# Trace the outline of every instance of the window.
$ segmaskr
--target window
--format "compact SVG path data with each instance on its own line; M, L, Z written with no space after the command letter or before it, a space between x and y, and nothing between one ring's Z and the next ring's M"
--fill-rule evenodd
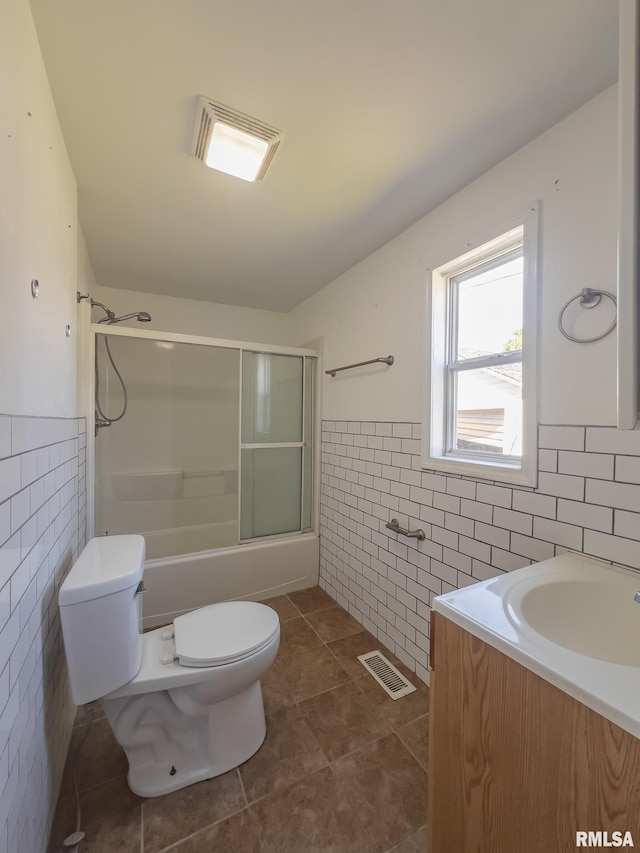
M424 467L495 479L534 484L536 473L536 377L537 209L533 207L505 231L432 272L430 284L430 377L423 457Z

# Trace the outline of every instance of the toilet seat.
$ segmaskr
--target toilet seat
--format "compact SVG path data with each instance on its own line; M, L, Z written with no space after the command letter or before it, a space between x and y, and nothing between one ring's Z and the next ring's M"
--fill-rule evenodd
M173 623L174 629L175 657L180 665L192 667L211 667L232 663L243 659L267 646L279 632L279 620L277 614L270 607L251 601L233 601L206 606L176 618Z

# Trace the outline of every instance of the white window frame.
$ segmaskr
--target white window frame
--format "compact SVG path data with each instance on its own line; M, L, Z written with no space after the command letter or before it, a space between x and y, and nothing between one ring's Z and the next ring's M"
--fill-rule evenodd
M539 204L535 203L519 214L463 244L464 248L459 254L449 253L451 260L427 272L425 356L427 373L422 440L422 467L455 474L533 486L537 485L537 427L538 413L537 364L539 269L538 225ZM520 245L523 251L523 305L522 390L523 419L522 456L502 458L489 453L448 450L452 437L446 433L447 411L451 370L448 364L452 329L449 279L514 249ZM493 360L499 363L520 359L510 354ZM485 358L474 360L478 367L487 367Z

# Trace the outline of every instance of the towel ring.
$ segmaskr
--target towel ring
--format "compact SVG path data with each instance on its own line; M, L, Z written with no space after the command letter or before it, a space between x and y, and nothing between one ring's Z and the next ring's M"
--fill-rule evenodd
M583 288L580 293L570 299L563 305L558 318L558 327L562 335L570 341L580 343L588 343L597 341L607 336L615 327L617 323L617 300L614 294L606 291L587 288ZM587 338L579 338L571 335L563 328L563 320L566 309L575 301L579 300L582 307L589 309L595 308L601 302L603 297L610 299L616 309L616 314L610 326L601 334Z

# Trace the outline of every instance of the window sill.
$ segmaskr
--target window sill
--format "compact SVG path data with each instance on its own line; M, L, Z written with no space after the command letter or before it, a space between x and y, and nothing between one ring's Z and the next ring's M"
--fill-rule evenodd
M526 466L518 467L507 465L499 465L448 456L423 456L421 464L423 469L428 469L451 474L506 483L511 483L533 487L537 486L537 470L529 470Z

